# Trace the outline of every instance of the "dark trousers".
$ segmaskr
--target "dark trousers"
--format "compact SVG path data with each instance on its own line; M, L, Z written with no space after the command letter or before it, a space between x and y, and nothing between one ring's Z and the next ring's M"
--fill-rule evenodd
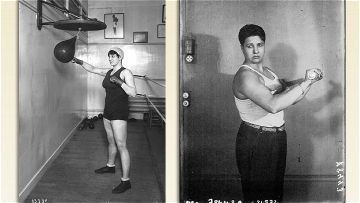
M287 143L286 132L284 131L277 131L273 132L265 131L251 127L243 123L240 126L237 136L236 143L236 156L237 164L241 177L241 181L244 198L245 201L254 201L275 200L279 202L282 201L283 193L284 176L286 164Z

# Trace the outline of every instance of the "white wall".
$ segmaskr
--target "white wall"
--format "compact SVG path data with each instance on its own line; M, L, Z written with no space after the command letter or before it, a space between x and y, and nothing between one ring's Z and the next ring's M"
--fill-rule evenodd
M20 1L19 6L19 122L18 149L18 191L20 198L24 198L33 186L36 181L37 173L43 172L42 167L51 159L53 154L86 114L87 102L87 89L86 84L87 74L74 66L72 63L64 64L56 60L53 54L54 47L59 42L73 37L74 33L55 29L51 26L43 26L41 30L37 30L36 19L36 1ZM43 5L43 10L44 16L53 20L64 19L60 14ZM77 41L79 49L86 49L86 42L87 38L86 34L81 34L81 40Z

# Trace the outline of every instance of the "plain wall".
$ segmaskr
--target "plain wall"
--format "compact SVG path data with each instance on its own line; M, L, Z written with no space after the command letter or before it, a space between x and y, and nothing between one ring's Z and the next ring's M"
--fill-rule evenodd
M162 21L162 11L165 0L153 0L143 1L139 0L133 1L125 0L111 1L107 1L89 0L88 4L89 6L89 15L102 21L104 21L104 14L117 13L124 13L124 39L104 39L104 31L100 32L89 33L89 43L133 43L133 32L148 32L148 43L164 43L166 38L157 38L157 24L164 24ZM112 26L112 24L106 26Z
M87 74L71 63L64 64L60 62L54 57L53 52L55 45L61 41L69 39L76 35L75 33L55 29L51 26L44 26L39 31L36 24L36 1L21 1L19 5L19 62L18 66L19 80L19 112L18 158L18 191L20 196L25 190L42 169L42 168L71 133L77 125L86 115L87 101ZM44 21L53 20L66 19L61 14L52 9L47 6L43 6ZM87 35L81 32L80 38L77 42L79 50L86 49Z
M150 78L161 84L165 84L165 38L157 38L157 25L162 23L162 7L164 1L155 0L149 1L89 1L89 15L100 20L104 21L104 14L113 13L124 13L124 23L125 39L104 39L104 31L94 32L89 33L88 53L82 53L78 52L78 57L99 68L112 68L109 63L107 53L111 47L120 47L124 52L123 66L131 71L135 75L145 75ZM88 108L89 112L102 112L104 107L105 91L102 85L103 77L93 74L89 74L88 79ZM150 81L146 81L140 78L135 78L137 93L158 97L165 97L165 88ZM133 43L133 32L144 31L148 32L148 43L138 44Z
M305 98L297 104L285 110L286 129L288 134L287 175L313 175L317 176L336 175L336 161L343 161L344 149L344 34L344 11L343 2L333 1L186 1L186 16L182 11L185 27L183 35L191 35L195 40L195 64L184 64L181 71L183 90L191 93L191 106L184 109L184 136L182 141L184 145L184 156L187 161L184 166L185 173L194 178L204 176L212 177L226 175L238 175L235 159L235 139L241 121L236 108L231 87L234 75L244 60L237 37L239 29L246 24L253 23L262 26L266 33L266 51L264 65L273 69L281 78L292 79L303 78L307 68L321 68L324 73L324 79L313 86Z

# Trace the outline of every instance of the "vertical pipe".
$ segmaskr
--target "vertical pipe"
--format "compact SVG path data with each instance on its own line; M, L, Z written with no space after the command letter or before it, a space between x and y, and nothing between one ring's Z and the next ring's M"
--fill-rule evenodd
M41 30L42 26L42 0L37 0L37 16L36 14L37 18L37 26L38 30Z

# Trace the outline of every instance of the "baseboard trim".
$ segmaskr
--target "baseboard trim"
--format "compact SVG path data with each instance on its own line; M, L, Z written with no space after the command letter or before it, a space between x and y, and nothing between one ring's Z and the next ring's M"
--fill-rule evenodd
M286 174L284 177L284 181L329 181L333 182L338 180L336 175L302 175ZM185 181L196 181L209 180L207 181L215 180L219 181L236 180L240 180L240 175L236 174L221 174L213 175L207 174L204 174L193 177L184 178Z
M72 137L80 124L83 120L83 118L70 132L62 142L59 146L54 152L40 168L35 174L21 191L19 194L18 199L21 202L25 201L25 200L30 193L31 192L50 166L51 164L57 157L62 151L66 145Z
M144 113L142 112L132 112L130 108L129 117L129 119L133 118L139 120L143 120L144 118ZM99 113L103 114L103 109L91 109L87 111L87 117L90 118L95 117L93 116L98 116Z
M87 111L87 115L88 117L99 116L97 115L101 113L102 115L103 113L103 109L88 109Z
M332 181L330 182L338 181L337 176L335 175L286 175L285 174L284 181Z

